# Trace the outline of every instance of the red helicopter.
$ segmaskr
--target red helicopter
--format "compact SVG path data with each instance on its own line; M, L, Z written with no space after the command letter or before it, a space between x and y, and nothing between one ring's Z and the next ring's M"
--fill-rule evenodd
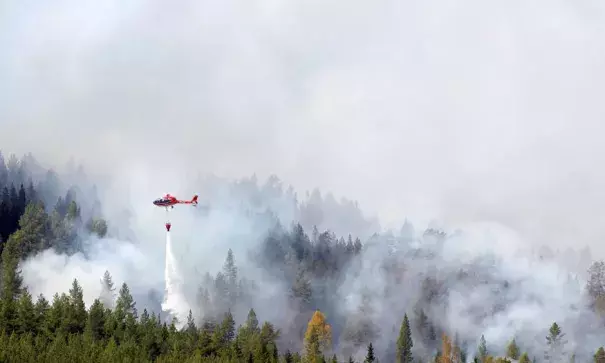
M179 200L175 197L169 194L165 194L162 198L159 198L153 201L153 204L157 206L166 208L167 213L170 206L171 210L177 204L190 204L193 206L197 206L198 202L198 194L194 195L192 199L188 201L186 200ZM170 231L171 224L168 222L165 224L167 231Z
M198 205L197 198L198 200L198 195L194 195L192 199L188 201L184 200L179 200L175 197L167 193L164 197L160 198L157 199L153 201L153 204L160 207L165 207L167 211L169 207L174 208L174 205L179 204L191 204L194 206Z

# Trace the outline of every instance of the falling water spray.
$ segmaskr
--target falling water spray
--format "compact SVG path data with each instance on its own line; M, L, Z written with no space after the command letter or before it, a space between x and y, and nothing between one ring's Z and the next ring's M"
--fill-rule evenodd
M177 319L177 328L184 326L186 314L190 311L182 290L183 282L172 247L171 240L171 234L167 229L166 236L165 279L165 287L164 300L162 304L162 310L166 311L173 317Z

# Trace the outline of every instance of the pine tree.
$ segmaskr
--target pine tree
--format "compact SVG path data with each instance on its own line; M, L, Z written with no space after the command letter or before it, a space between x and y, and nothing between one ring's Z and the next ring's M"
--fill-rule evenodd
M354 250L355 254L359 254L362 250L363 246L360 239L358 238L356 238L354 245Z
M37 335L38 323L36 316L34 304L31 296L29 291L25 290L21 295L18 302L17 307L17 332L21 334L31 333Z
M213 342L218 350L226 347L234 340L235 336L235 322L233 316L229 310L228 312L224 314L224 317L219 327L214 331L213 336Z
M192 335L197 333L197 328L195 324L195 323L191 309L190 309L187 317L187 321L185 330L188 334Z
M590 296L595 300L600 296L605 296L605 261L595 261L588 270L588 275L589 275L586 288Z
M561 330L558 324L555 321L551 326L549 330L549 335L546 337L548 349L544 353L544 357L546 361L557 361L565 357L564 346L567 342L563 339L565 335Z
M41 294L40 294L37 299L35 306L35 318L37 330L41 336L47 336L50 334L48 320L47 318L50 307L48 300Z
M250 333L254 334L255 333L260 333L259 325L259 321L258 320L255 312L254 309L250 309L247 318L246 323L246 327Z
M366 363L371 363L375 361L374 350L372 343L371 342L368 346L367 350L367 354L364 361Z
M89 221L88 225L88 229L90 233L92 233L96 234L99 238L103 238L107 235L108 227L107 223L104 219L98 218L96 218Z
M594 363L605 363L605 349L602 347L600 347L597 351L594 356Z
M99 297L104 306L109 308L113 308L115 299L115 289L111 274L106 270L100 282L102 287L101 293Z
M67 312L67 328L69 334L81 334L84 330L86 321L87 313L83 299L83 291L76 278L72 283L72 287L69 291L69 308Z
M413 343L412 339L410 326L407 314L404 314L404 318L401 326L399 336L397 341L396 358L396 363L412 363L413 361L412 351Z
M99 341L105 338L105 325L106 319L105 310L102 303L99 299L95 299L89 310L86 327L86 331L91 337L93 341Z
M80 217L80 208L74 200L71 200L69 204L67 210L66 217L68 221L78 221Z
M428 348L432 347L436 348L436 333L433 326L429 320L428 317L422 308L415 310L415 316L414 323L416 330L421 338L422 345Z
M25 209L19 220L20 231L14 236L19 240L20 250L20 255L24 258L47 247L48 245L47 237L48 233L47 229L48 223L48 216L45 211L43 206L40 202L35 204L30 203Z
M116 301L116 312L118 312L119 316L122 316L122 320L127 315L131 315L136 318L137 314L136 304L130 292L128 285L125 283L123 283Z
M22 285L23 281L19 267L19 262L20 258L18 248L18 241L12 234L4 247L1 258L2 260L2 284L0 312L0 328L3 328L9 334L18 328L16 300L22 290Z
M312 294L312 290L310 282L302 268L300 268L297 274L296 279L291 289L291 296L294 300L298 302L299 308L302 312L303 311L307 310L310 305L311 301Z
M519 348L516 343L515 339L513 339L509 344L507 347L507 352L506 356L512 359L517 360L519 359L520 352Z
M487 347L486 341L484 335L481 335L480 342L477 350L479 359L484 363L487 358L489 354Z
M235 264L235 260L234 255L231 249L229 249L223 267L223 274L225 278L227 286L226 287L227 299L229 303L229 309L236 305L237 299L237 286L238 288L237 279L237 274L238 270Z
M525 351L520 357L519 359L519 363L530 363L530 360L528 355Z

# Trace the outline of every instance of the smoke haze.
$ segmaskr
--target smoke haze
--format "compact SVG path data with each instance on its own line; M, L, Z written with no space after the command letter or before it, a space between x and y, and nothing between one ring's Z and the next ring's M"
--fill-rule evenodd
M272 173L296 187L298 198L315 187L357 200L366 217L379 216L381 226L399 228L406 217L420 230L433 221L448 230L458 228L475 235L448 239L436 262L416 261L408 270L421 275L433 263L445 275L485 252L502 258L492 279L530 282L516 285L509 298L519 303L490 321L457 320L468 302L452 303L457 295L490 306L489 287L451 283L450 311L434 312L469 336L485 333L487 339L503 344L516 330L508 323L520 320L539 339L555 317L579 327L591 317L573 315L568 306L583 304L565 298L574 287L563 286L568 270L545 262L528 267L515 261L521 250L529 253L544 244L557 249L590 247L593 257L605 257L602 241L605 230L605 184L603 131L605 78L605 5L598 0L565 1L377 1L369 2L185 1L170 5L157 1L109 1L4 2L0 4L0 139L3 151L32 152L41 160L56 166L72 157L85 163L91 180L102 174L111 177L99 193L111 225L126 224L140 244L133 246L109 240L99 241L91 262L77 256L66 258L48 251L24 265L25 281L50 297L53 291L67 291L74 276L81 280L88 304L99 294L99 279L108 268L117 283L127 281L132 290L145 295L149 289L164 289L164 212L150 205L152 200L167 191L185 200L197 192L215 208L204 218L178 207L172 214L174 250L184 277L195 287L203 272L220 270L227 248L233 248L240 270L265 283L269 298L282 299L285 287L265 275L247 260L270 224L229 211L241 199L221 189L202 189L200 172L233 178L256 174L262 182ZM353 311L362 287L388 285L374 269L389 254L383 247L367 250L359 271L342 288L339 296L350 296ZM378 228L375 223L354 231L358 218L324 221L324 228L367 237ZM286 224L297 216L288 200L275 204L264 197ZM258 313L263 321L289 316L286 306L275 299L275 307ZM542 311L526 299L530 290L544 301L559 301L550 311ZM411 278L410 294L398 309L401 313L417 300L421 287ZM571 271L580 272L585 266L565 260ZM377 311L384 324L393 322ZM485 237L486 228L496 237ZM132 216L125 222L124 209Z
M0 97L3 147L19 153L31 151L50 160L71 155L117 174L139 163L158 174L151 182L163 191L175 187L163 181L160 174L195 169L231 176L276 174L303 190L317 186L357 199L366 210L400 224L404 215L424 223L433 218L452 220L497 220L546 243L598 242L605 229L598 222L604 216L601 167L604 153L600 135L605 109L599 95L603 93L605 46L604 6L600 1L468 2L456 4L437 0L421 2L376 1L371 3L316 2L227 2L187 1L175 6L156 1L108 2L4 2L2 11L0 45L2 52Z

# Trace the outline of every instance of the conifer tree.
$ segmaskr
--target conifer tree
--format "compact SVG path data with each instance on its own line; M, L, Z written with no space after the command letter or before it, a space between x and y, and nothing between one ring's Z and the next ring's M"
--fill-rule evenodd
M246 323L246 327L249 331L249 332L253 334L256 333L260 333L259 325L259 321L258 320L255 312L254 309L250 309L247 318Z
M86 327L87 335L88 333L93 341L99 341L105 338L105 320L106 322L105 310L102 304L99 299L95 299L89 310Z
M19 220L20 229L13 235L18 241L20 248L20 256L24 258L36 252L43 250L49 246L47 239L48 233L47 229L48 223L48 217L41 203L29 203L25 209Z
M128 313L136 318L137 314L136 304L134 301L127 284L123 283L119 292L118 297L116 301L116 311L120 319L124 319Z
M546 338L547 342L547 349L544 353L544 357L546 361L557 361L564 358L565 355L564 346L567 343L564 339L565 334L561 330L561 329L555 321L551 326L549 330L549 334Z
M520 357L519 359L519 363L530 363L530 360L528 355L525 351Z
M487 358L489 354L488 352L487 345L484 335L481 335L480 342L477 350L478 356L481 362L485 363L485 361Z
M0 299L0 329L4 329L9 334L17 328L17 314L16 299L22 291L22 285L23 281L19 267L19 262L20 258L19 253L18 241L12 234L4 247L1 257L2 263L2 287Z
M35 308L31 295L26 289L21 295L18 302L17 307L17 332L20 334L25 334L29 333L36 334L38 333L38 323L36 315Z
M605 349L602 347L600 347L596 352L594 356L594 363L605 363Z
M95 234L100 238L104 238L107 234L108 228L107 221L103 219L99 218L91 219L87 226L90 233L94 233Z
M229 304L229 308L231 308L236 304L237 296L237 286L238 288L237 279L237 268L235 264L235 260L233 252L231 249L229 249L223 267L223 276L225 277L226 287L226 297Z
M507 347L507 352L506 356L512 359L517 360L519 359L520 352L519 348L516 343L516 341L513 337L513 339L509 344Z
M50 334L48 320L47 318L50 307L48 300L43 296L45 295L40 294L37 299L35 306L35 315L37 330L41 336L47 337Z
M304 311L310 306L312 295L312 291L310 282L305 273L304 269L300 268L297 273L296 279L291 289L291 297L298 303L300 311Z
M113 308L115 299L115 289L113 280L111 275L108 270L106 270L101 280L100 280L102 288L101 292L99 297L101 302L104 306L109 308Z
M369 343L367 350L367 353L365 358L364 363L371 363L375 361L374 349L372 343Z
M407 314L404 314L404 318L401 326L399 336L397 341L396 358L396 363L412 363L413 361L412 351L413 343L411 333L410 325Z
M67 330L69 334L78 334L83 333L86 321L87 313L83 299L83 291L76 278L72 283L72 287L69 291L69 308L67 311Z

